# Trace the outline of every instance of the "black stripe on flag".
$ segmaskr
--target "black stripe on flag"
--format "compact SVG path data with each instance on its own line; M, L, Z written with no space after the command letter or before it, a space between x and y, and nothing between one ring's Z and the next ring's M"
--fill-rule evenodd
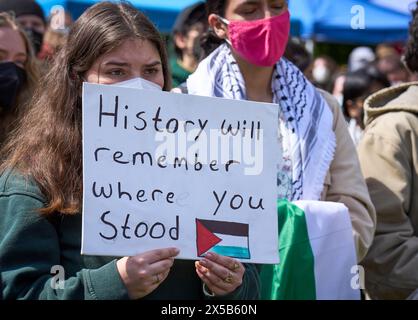
M238 223L233 222L219 221L203 220L199 219L200 222L209 230L214 233L229 235L238 236L243 236L248 237L249 233L249 226L248 224Z

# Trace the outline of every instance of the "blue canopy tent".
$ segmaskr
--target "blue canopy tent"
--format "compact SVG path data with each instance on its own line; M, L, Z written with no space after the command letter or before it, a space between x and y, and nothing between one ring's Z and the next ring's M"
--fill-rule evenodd
M187 6L197 2L196 0L132 0L129 2L142 11L154 22L161 32L168 32L170 31L179 12ZM48 16L51 9L54 5L61 5L72 14L73 18L77 18L90 6L101 1L97 0L40 0L39 2Z
M316 41L327 42L363 44L375 44L385 42L394 42L406 40L410 15L376 4L374 0L289 0L291 16L291 32L293 36L300 36L306 39L315 39ZM161 32L170 32L178 13L186 7L199 0L131 0L130 2L145 13L157 26ZM99 2L98 0L39 0L47 15L54 5L61 5L72 13L73 17L77 18L84 10L93 4ZM354 15L351 11L353 7L359 5L364 8L365 18L365 29L353 30L351 23Z
M391 0L370 0L370 2L377 4L377 5L392 9L393 10L407 14L411 13L411 9L414 9L416 5L416 0L395 0L397 1Z
M151 19L161 32L170 32L177 16L183 9L190 5L200 1L198 0L129 0L134 6L142 11ZM83 12L86 9L90 6L101 1L97 0L37 0L43 8L46 15L48 16L53 6L60 5L70 12L75 19L79 17ZM300 20L292 19L291 26L291 33L296 36L299 36L302 24Z
M177 16L183 9L192 4L199 1L193 0L139 0L132 0L130 2L147 15L151 19L161 32L170 32Z
M324 42L361 44L376 44L386 42L395 42L407 40L409 22L411 18L410 14L405 13L379 5L372 1L364 0L341 0L337 1L333 0L290 0L289 2L291 15L296 19L303 22L300 34L302 38L312 38L317 41ZM364 12L365 24L365 29L356 29L352 27L352 21L356 19L356 15L359 14L358 7Z

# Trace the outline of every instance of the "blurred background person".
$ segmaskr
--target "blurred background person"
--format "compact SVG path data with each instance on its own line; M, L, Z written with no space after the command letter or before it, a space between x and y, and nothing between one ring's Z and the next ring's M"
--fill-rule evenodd
M349 72L353 72L366 67L372 63L376 61L376 56L374 52L371 48L367 47L358 47L354 49L353 49L349 56L348 61L348 70Z
M52 61L62 47L65 43L69 32L69 29L73 23L73 19L70 12L66 11L62 8L59 8L50 14L52 15L49 18L47 30L45 33L41 50L38 55L39 60L40 59L48 62Z
M346 71L342 69L335 75L332 91L332 95L336 98L341 108L343 105L344 95L343 90L344 92L344 85L346 77Z
M175 52L175 57L170 58L170 64L172 75L172 79L173 87L177 87L186 81L189 75L194 72L203 54L200 44L201 37L204 32L206 24L206 14L204 2L199 2L186 8L180 13L175 22L173 29L173 41Z
M315 86L319 88L327 91L332 93L333 78L338 69L338 66L334 59L325 55L323 55L316 58L313 63L312 74L312 79Z
M299 68L305 75L310 75L311 73L312 56L302 43L293 38L288 42L284 56L286 58Z
M356 71L347 73L344 84L343 93L344 100L343 101L343 112L349 124L349 132L355 144L358 144L363 134L364 126L363 117L364 119L364 112L363 105L367 97L380 90L389 87L390 83L384 74L380 73L376 67L372 65L369 66Z
M393 87L399 84L404 83L409 81L409 74L402 62L400 55L396 54L392 54L384 57L379 60L377 64L379 71L386 75L390 82Z
M44 14L42 9L38 3L32 0L0 0L0 12L12 12L15 17L17 22L20 24L27 34L32 43L35 52L36 57L41 49L45 32L46 32L47 26Z
M365 104L365 116L366 130L358 148L361 165L377 215L377 224L374 241L367 255L362 263L365 268L366 274L365 278L367 292L372 299L404 299L414 293L418 289L418 131L418 82L411 82L383 90L368 98ZM418 72L418 7L413 13L413 20L410 26L410 36L405 53L405 61L409 69L413 72Z
M399 55L397 54L399 54L397 50L390 44L379 44L376 48L375 53L376 51L376 59L379 60L383 59L389 56Z
M26 35L9 14L5 13L0 13L0 146L2 145L8 134L14 127L15 123L25 104L32 96L36 85L38 81L39 73L31 45Z

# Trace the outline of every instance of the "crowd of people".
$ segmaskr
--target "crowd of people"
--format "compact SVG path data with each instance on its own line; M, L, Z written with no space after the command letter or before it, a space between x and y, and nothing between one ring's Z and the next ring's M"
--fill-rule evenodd
M290 18L286 0L268 1L208 0L186 8L176 19L171 37L174 54L169 56L163 37L147 17L128 3L101 2L90 7L75 22L69 13L59 17L53 15L47 19L38 3L32 0L0 0L0 298L9 299L260 299L261 285L259 275L261 266L212 253L197 262L174 259L180 252L175 248L164 248L118 259L110 257L88 257L80 254L81 240L82 172L81 88L83 82L113 84L140 78L151 82L164 91L188 94L272 103L278 107L282 165L278 170L278 199L329 201L343 203L349 211L358 263L365 267L365 297L372 299L403 299L418 297L418 203L414 197L418 183L418 8L413 14L408 41L404 49L384 43L375 48L359 47L351 53L346 66L340 66L329 56L313 57L299 40L289 38ZM50 268L60 264L66 269L66 286L62 290L51 286ZM314 162L307 155L317 156Z

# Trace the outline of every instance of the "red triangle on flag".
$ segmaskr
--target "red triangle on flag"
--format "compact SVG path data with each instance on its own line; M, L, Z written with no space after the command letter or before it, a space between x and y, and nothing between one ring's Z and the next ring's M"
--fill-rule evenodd
M197 219L196 218L197 236L197 246L198 256L201 256L217 244L222 241L222 240L205 227L202 222Z

